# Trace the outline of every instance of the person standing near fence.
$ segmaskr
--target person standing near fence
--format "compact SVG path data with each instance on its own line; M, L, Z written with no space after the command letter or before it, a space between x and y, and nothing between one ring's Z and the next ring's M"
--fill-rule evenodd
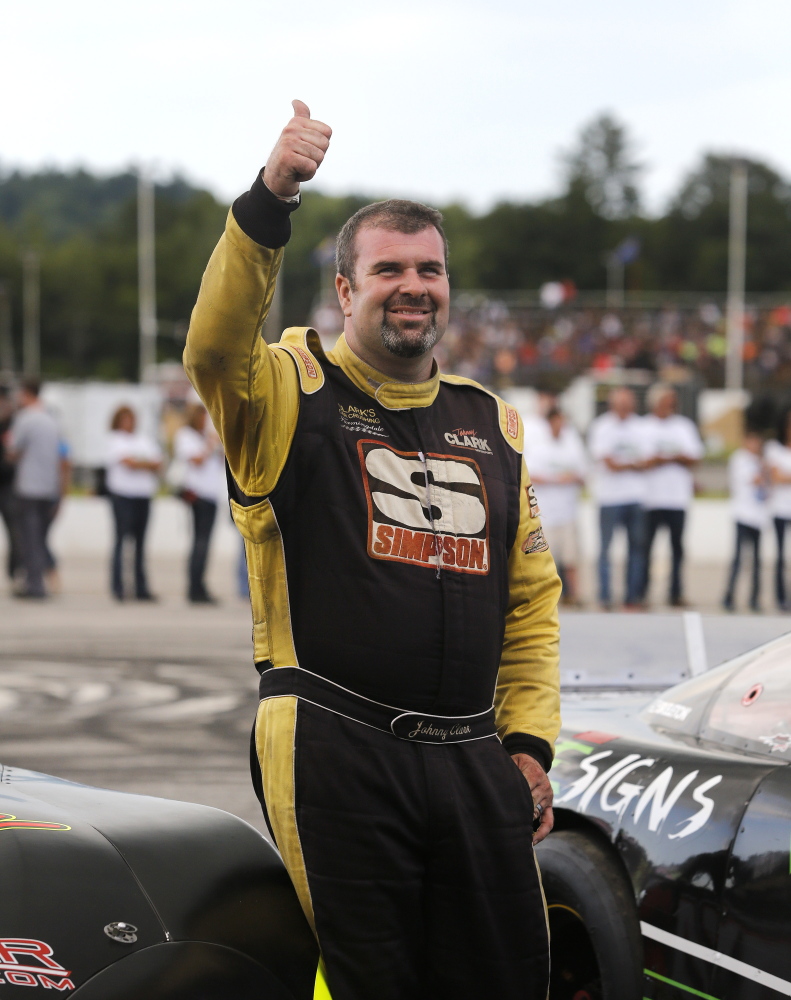
M619 387L611 391L608 400L608 411L593 420L589 434L590 457L595 461L595 494L599 504L600 548L598 567L600 603L606 611L612 608L611 578L609 553L615 529L620 526L626 531L628 546L626 571L625 608L636 611L641 605L644 575L645 517L645 474L650 451L643 419L636 414L636 398L631 388Z
M775 572L775 596L778 609L782 611L789 610L785 577L784 543L786 530L791 524L791 407L786 407L781 413L778 423L776 440L768 441L765 448L765 459L768 470L771 489L769 504L776 535L777 549Z
M723 606L726 611L733 611L735 607L735 588L741 565L742 549L749 546L752 550L752 570L749 605L752 611L759 612L761 562L760 553L761 536L768 519L768 474L763 458L763 439L760 433L749 430L745 435L743 446L735 451L729 460L728 469L732 514L735 525L735 547Z
M210 540L216 516L219 495L224 483L224 461L222 445L208 418L207 410L200 404L192 404L187 415L187 423L177 431L174 440L174 456L176 461L183 464L184 470L180 495L191 509L193 524L193 538L188 563L188 600L193 603L213 604L217 601L207 591L204 578L207 564Z
M667 527L670 536L672 560L668 603L674 607L683 607L685 603L682 594L683 536L687 511L694 496L693 468L704 455L704 447L697 428L692 420L676 412L678 403L677 393L670 385L658 383L649 390L648 401L651 412L644 419L648 446L652 454L645 477L646 519L645 571L643 597L647 595L650 585L651 559L654 540L659 527Z
M40 386L38 380L28 379L23 382L19 392L19 410L13 420L9 434L9 456L15 467L13 490L13 522L19 560L24 576L23 582L13 595L22 598L43 598L47 596L43 575L50 566L46 541L47 532L57 510L64 484L62 473L61 438L56 420L44 408L39 398Z
M587 461L584 445L577 430L569 425L560 409L552 406L545 418L545 429L537 431L534 440L529 443L526 438L525 453L541 510L542 524L563 584L562 598L565 604L577 604L579 600L578 577L579 550L578 513L579 495L585 480Z
M115 540L111 563L111 591L117 600L122 601L130 595L125 585L124 558L125 542L130 541L134 550L134 595L137 600L151 601L156 599L149 590L145 565L145 538L149 519L151 500L158 488L158 475L162 462L161 452L156 442L136 430L137 420L134 411L129 406L120 406L112 418L108 445L106 482L115 521Z
M6 570L9 581L13 584L19 565L16 537L13 520L13 486L15 469L10 457L10 430L14 411L11 393L6 386L0 386L0 518L4 522L7 536Z

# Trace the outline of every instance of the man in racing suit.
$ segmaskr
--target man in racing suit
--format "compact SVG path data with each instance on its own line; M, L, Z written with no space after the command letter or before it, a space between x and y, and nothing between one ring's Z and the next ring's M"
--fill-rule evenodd
M537 504L522 456L523 430L517 411L469 379L440 374L431 352L448 323L449 293L440 213L414 202L392 201L366 207L338 235L338 296L345 317L344 334L328 354L312 329L291 328L271 347L261 339L301 182L313 177L328 147L330 130L295 101L295 113L250 191L236 200L204 276L185 348L185 366L225 444L233 518L245 539L261 700L254 730L254 779L271 830L320 947L333 1000L402 1000L409 998L545 1000L548 982L548 925L532 846L552 829L552 792L546 775L559 725L557 573L542 533Z

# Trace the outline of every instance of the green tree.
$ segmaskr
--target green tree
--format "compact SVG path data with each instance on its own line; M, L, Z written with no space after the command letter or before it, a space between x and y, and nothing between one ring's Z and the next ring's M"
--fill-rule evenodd
M704 156L700 165L685 178L666 215L655 222L656 238L653 250L662 287L667 289L721 292L726 288L727 276L731 157L709 154ZM769 166L756 160L748 160L747 264L746 281L748 290L765 292L791 289L791 185Z
M610 114L603 113L582 128L575 148L564 157L566 173L567 197L581 193L595 213L607 219L623 219L639 215L641 199L638 185L643 166L634 159L634 144L625 127Z

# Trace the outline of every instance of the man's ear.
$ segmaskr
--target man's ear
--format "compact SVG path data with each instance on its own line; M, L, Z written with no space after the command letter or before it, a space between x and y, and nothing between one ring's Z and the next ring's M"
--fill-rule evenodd
M345 317L350 317L352 313L351 303L352 297L352 292L350 284L347 278L340 274L336 274L335 284L340 306Z

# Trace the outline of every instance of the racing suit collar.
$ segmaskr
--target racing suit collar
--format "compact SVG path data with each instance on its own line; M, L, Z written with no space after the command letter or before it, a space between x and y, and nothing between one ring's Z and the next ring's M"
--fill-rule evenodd
M326 356L331 363L339 366L354 384L368 395L374 398L386 409L395 410L426 407L433 403L439 390L440 374L436 360L434 359L431 378L423 382L413 383L396 380L378 371L361 360L352 350L346 341L345 336L341 334L335 346Z

